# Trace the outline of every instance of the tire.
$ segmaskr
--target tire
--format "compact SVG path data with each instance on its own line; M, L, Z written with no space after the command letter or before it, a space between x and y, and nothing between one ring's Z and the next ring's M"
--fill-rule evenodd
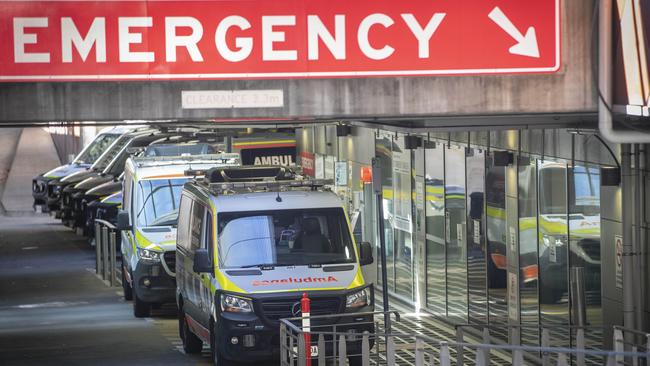
M124 300L129 301L133 300L133 292L131 286L128 282L126 278L125 272L126 270L123 264L122 265L122 270L121 272L123 292L124 294Z
M141 318L150 316L151 307L149 303L143 301L138 297L136 292L134 290L133 295L133 308L134 316L137 318Z
M223 357L217 350L217 336L214 327L216 326L212 325L211 327L210 338L211 356L214 366L229 366L233 364L225 359Z
M185 353L190 354L195 354L200 353L203 347L203 341L190 331L185 314L182 308L179 311L179 336L182 340L183 346Z

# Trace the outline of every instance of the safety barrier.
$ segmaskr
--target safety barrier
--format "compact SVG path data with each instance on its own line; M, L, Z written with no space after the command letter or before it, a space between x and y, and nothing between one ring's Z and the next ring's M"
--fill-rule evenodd
M118 231L116 227L108 221L97 219L95 221L95 236L96 258L96 273L104 280L108 282L111 287L121 285L121 280L117 276L119 269L117 265L117 257Z
M375 331L359 333L339 329L356 324L360 326L366 323L348 322L338 324L339 330L331 325L314 326L315 322L335 321L343 317L352 317L372 314L373 317L383 312L360 314L340 314L309 317L308 327L301 327L303 318L281 319L281 366L304 366L311 365L311 355L321 365L332 363L339 366L354 365L410 365L420 366L439 365L443 366L462 365L466 356L470 358L475 365L489 365L493 361L499 361L516 366L535 364L548 366L581 365L587 359L596 364L612 366L628 365L641 365L650 363L650 352L641 352L637 351L588 349L582 344L574 348L484 343L450 342L432 338L423 334L398 332L382 328L382 323L373 320ZM574 327L578 335L576 339L577 343L584 342L584 332L587 327ZM547 345L550 329L542 329L542 342ZM400 315L390 312L398 319ZM489 340L489 329L485 335ZM311 343L305 343L310 337Z
M458 366L463 366L463 356L465 349L465 334L469 333L480 338L483 344L508 345L521 345L523 333L534 334L533 338L539 337L537 344L528 344L528 346L541 345L542 348L559 347L553 344L553 340L558 340L561 345L570 345L577 350L584 350L589 349L585 333L603 333L603 328L595 326L582 326L563 324L550 325L528 324L459 324L455 326L456 332L457 352L459 356ZM527 361L545 366L551 365L555 357L548 353L536 354L528 352L526 355ZM575 361L576 366L585 366L587 361L584 353L577 353ZM503 334L504 330L509 339L508 343L501 341L492 333L497 332ZM598 345L602 344L602 337Z
M377 364L381 357L379 350L384 348L385 343L380 336L386 333L382 322L374 317L381 314L381 321L386 317L394 317L393 322L400 322L400 314L391 310L391 312L373 312L337 314L281 319L280 328L280 361L282 366L304 366L311 365L311 359L317 360L319 366L327 363L344 364L348 358L356 360L364 360L368 362L372 359ZM367 331L361 332L356 330L370 328L376 330L371 333ZM372 317L372 321L362 320L368 318ZM308 356L306 349L311 350Z
M639 331L634 329L630 329L622 326L615 325L613 328L613 345L614 350L619 351L639 352L650 354L650 333ZM631 359L623 360L620 356L616 362L625 362L629 364L643 366L650 366L650 360L646 359L644 364L643 360L635 359Z

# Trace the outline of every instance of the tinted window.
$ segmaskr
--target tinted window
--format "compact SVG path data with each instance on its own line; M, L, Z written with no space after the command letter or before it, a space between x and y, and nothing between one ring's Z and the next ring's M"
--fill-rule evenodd
M199 248L201 243L202 233L202 227L205 209L201 204L195 203L192 209L192 215L190 227L190 249L193 251Z
M84 163L90 164L94 163L101 154L121 135L113 134L105 134L99 136L94 140L91 143L75 160L75 163L83 164Z
M192 204L192 200L187 196L183 195L180 202L180 206L178 222L177 237L177 245L189 250L189 224Z

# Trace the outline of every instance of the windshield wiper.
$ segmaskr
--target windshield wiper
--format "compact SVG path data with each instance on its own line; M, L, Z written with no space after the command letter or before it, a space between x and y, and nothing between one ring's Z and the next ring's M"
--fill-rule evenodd
M349 262L351 261L346 262L342 260L338 259L340 260L323 261L323 262L310 263L306 264L310 267L318 267L323 265L342 264L354 264L354 262Z
M274 269L277 264L273 263L263 263L259 264L255 264L247 265L239 267L240 268L250 268L257 267L263 270L266 269Z

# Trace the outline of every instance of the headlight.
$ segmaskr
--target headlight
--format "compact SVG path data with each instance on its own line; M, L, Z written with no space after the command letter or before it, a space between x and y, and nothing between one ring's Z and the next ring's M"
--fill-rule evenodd
M371 296L369 287L363 289L347 296L346 301L346 308L357 308L365 306L371 305Z
M225 294L221 294L221 310L225 312L252 312L252 305L251 300L235 296Z
M138 248L137 251L138 251L138 255L142 261L155 262L160 262L160 255L161 253L154 251L151 250Z

